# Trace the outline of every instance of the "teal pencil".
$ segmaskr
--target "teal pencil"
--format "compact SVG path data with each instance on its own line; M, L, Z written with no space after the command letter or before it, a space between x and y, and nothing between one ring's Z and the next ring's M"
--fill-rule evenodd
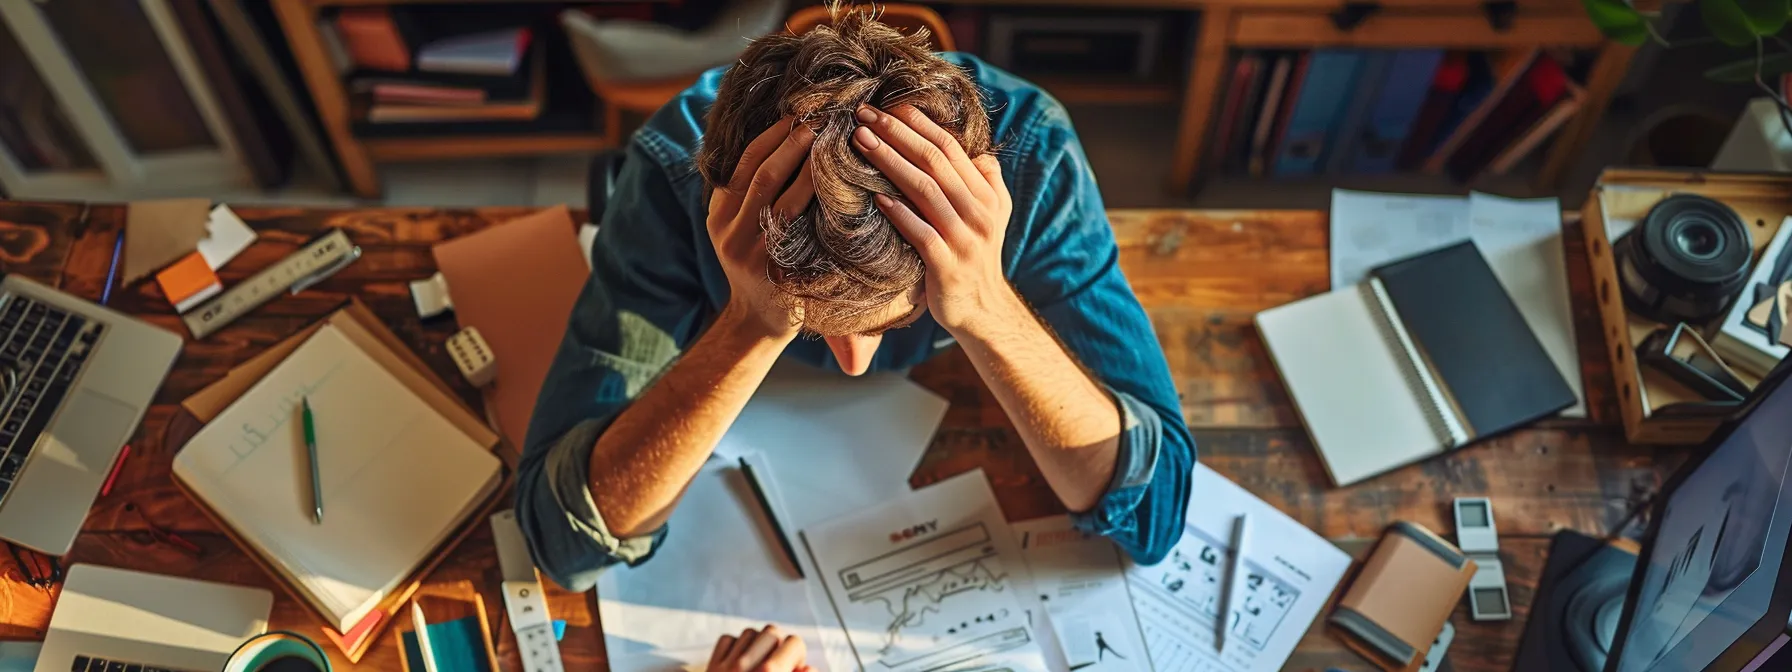
M323 517L323 504L321 490L321 480L315 430L313 416L307 397L302 399L302 420L310 470L314 510L314 523L321 524Z

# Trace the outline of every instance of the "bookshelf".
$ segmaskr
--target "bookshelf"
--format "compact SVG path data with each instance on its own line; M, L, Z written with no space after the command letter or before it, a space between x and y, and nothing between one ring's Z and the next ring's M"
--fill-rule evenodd
M1350 29L1339 28L1332 15L1348 4L1343 0L943 0L938 4L988 7L1029 6L1124 10L1157 9L1192 10L1201 13L1183 80L1173 84L1181 99L1173 168L1167 187L1181 193L1199 182L1217 108L1221 105L1232 53L1244 49L1310 49L1332 47L1504 50L1560 47L1595 50L1597 56L1583 83L1588 96L1580 111L1549 142L1534 184L1544 190L1556 188L1598 125L1619 82L1626 74L1634 48L1605 40L1588 18L1579 0L1516 0L1508 27L1497 29L1490 20L1485 0L1377 0L1375 13ZM1120 102L1158 102L1165 89L1147 84L1119 84L1107 91L1073 83L1067 95L1043 79L1041 86L1067 102L1083 99Z
M1376 11L1353 27L1341 28L1332 16L1346 4L1343 0L933 0L934 6L1039 7L1121 10L1191 10L1199 13L1185 72L1142 82L1043 77L1034 80L1062 101L1179 105L1179 123L1174 145L1174 161L1167 188L1180 193L1199 183L1215 116L1221 104L1232 54L1242 49L1307 49L1335 47L1507 50L1566 47L1597 52L1583 83L1588 95L1579 112L1550 139L1534 185L1546 191L1558 185L1598 125L1619 82L1627 71L1634 48L1604 40L1577 0L1516 0L1504 29L1493 26L1485 0L1379 0ZM449 4L439 0L276 0L274 9L354 193L371 198L380 192L376 163L563 152L592 152L616 146L619 139L613 116L594 111L591 128L544 133L492 133L456 132L407 134L402 137L363 137L355 132L348 91L328 60L316 19L328 8L374 4Z
M320 121L337 155L350 188L358 197L377 198L381 187L376 164L488 157L597 152L617 146L617 131L609 122L614 116L604 114L603 102L584 91L556 90L539 120L532 122L486 122L466 124L402 124L380 129L358 120L346 83L329 57L317 22L327 11L337 8L370 5L439 5L472 4L481 0L275 0L274 9L301 76L312 97ZM576 70L578 65L569 57L551 60L549 67ZM484 0L484 4L567 4L548 0L515 0L509 3L494 3ZM550 86L574 78L584 87L583 77L549 76ZM572 104L555 103L571 97Z

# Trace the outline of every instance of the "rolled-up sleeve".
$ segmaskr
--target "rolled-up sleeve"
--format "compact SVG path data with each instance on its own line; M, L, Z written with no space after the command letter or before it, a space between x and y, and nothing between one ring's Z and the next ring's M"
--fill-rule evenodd
M562 342L538 398L522 451L516 491L516 513L536 565L549 577L569 590L582 591L594 587L600 569L619 563L636 564L647 560L666 529L636 538L620 539L611 534L598 512L590 490L590 459L597 439L613 420L673 361L693 337L707 311L693 245L694 227L671 178L649 150L657 140L650 129L634 137L592 249L592 273L574 308Z
M1064 346L1113 397L1122 425L1115 471L1104 496L1092 509L1072 515L1079 528L1111 538L1136 561L1150 565L1161 561L1180 538L1186 513L1195 450L1165 358L1147 316L1120 269L1118 249L1098 191L1077 137L1059 108L1047 113L1040 129L1024 137L1040 146L1019 148L1029 154L1044 157L1024 175L1010 232L1009 277Z

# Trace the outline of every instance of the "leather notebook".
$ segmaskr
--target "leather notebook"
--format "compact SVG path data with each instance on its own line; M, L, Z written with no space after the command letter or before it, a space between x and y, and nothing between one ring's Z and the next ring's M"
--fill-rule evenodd
M1382 537L1328 619L1329 628L1346 646L1385 670L1415 670L1420 667L1476 571L1476 563L1444 539L1418 524L1403 521L1394 523Z
M1473 242L1466 241L1375 268L1365 282L1259 313L1255 321L1332 479L1342 486L1508 431L1576 404L1576 397Z

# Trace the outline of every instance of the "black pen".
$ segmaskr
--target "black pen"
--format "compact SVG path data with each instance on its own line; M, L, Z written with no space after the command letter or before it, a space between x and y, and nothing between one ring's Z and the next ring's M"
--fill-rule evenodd
M796 553L786 536L785 531L760 481L746 459L740 458L739 466L772 529L773 534L777 537L780 546L798 577L807 579L801 566Z

